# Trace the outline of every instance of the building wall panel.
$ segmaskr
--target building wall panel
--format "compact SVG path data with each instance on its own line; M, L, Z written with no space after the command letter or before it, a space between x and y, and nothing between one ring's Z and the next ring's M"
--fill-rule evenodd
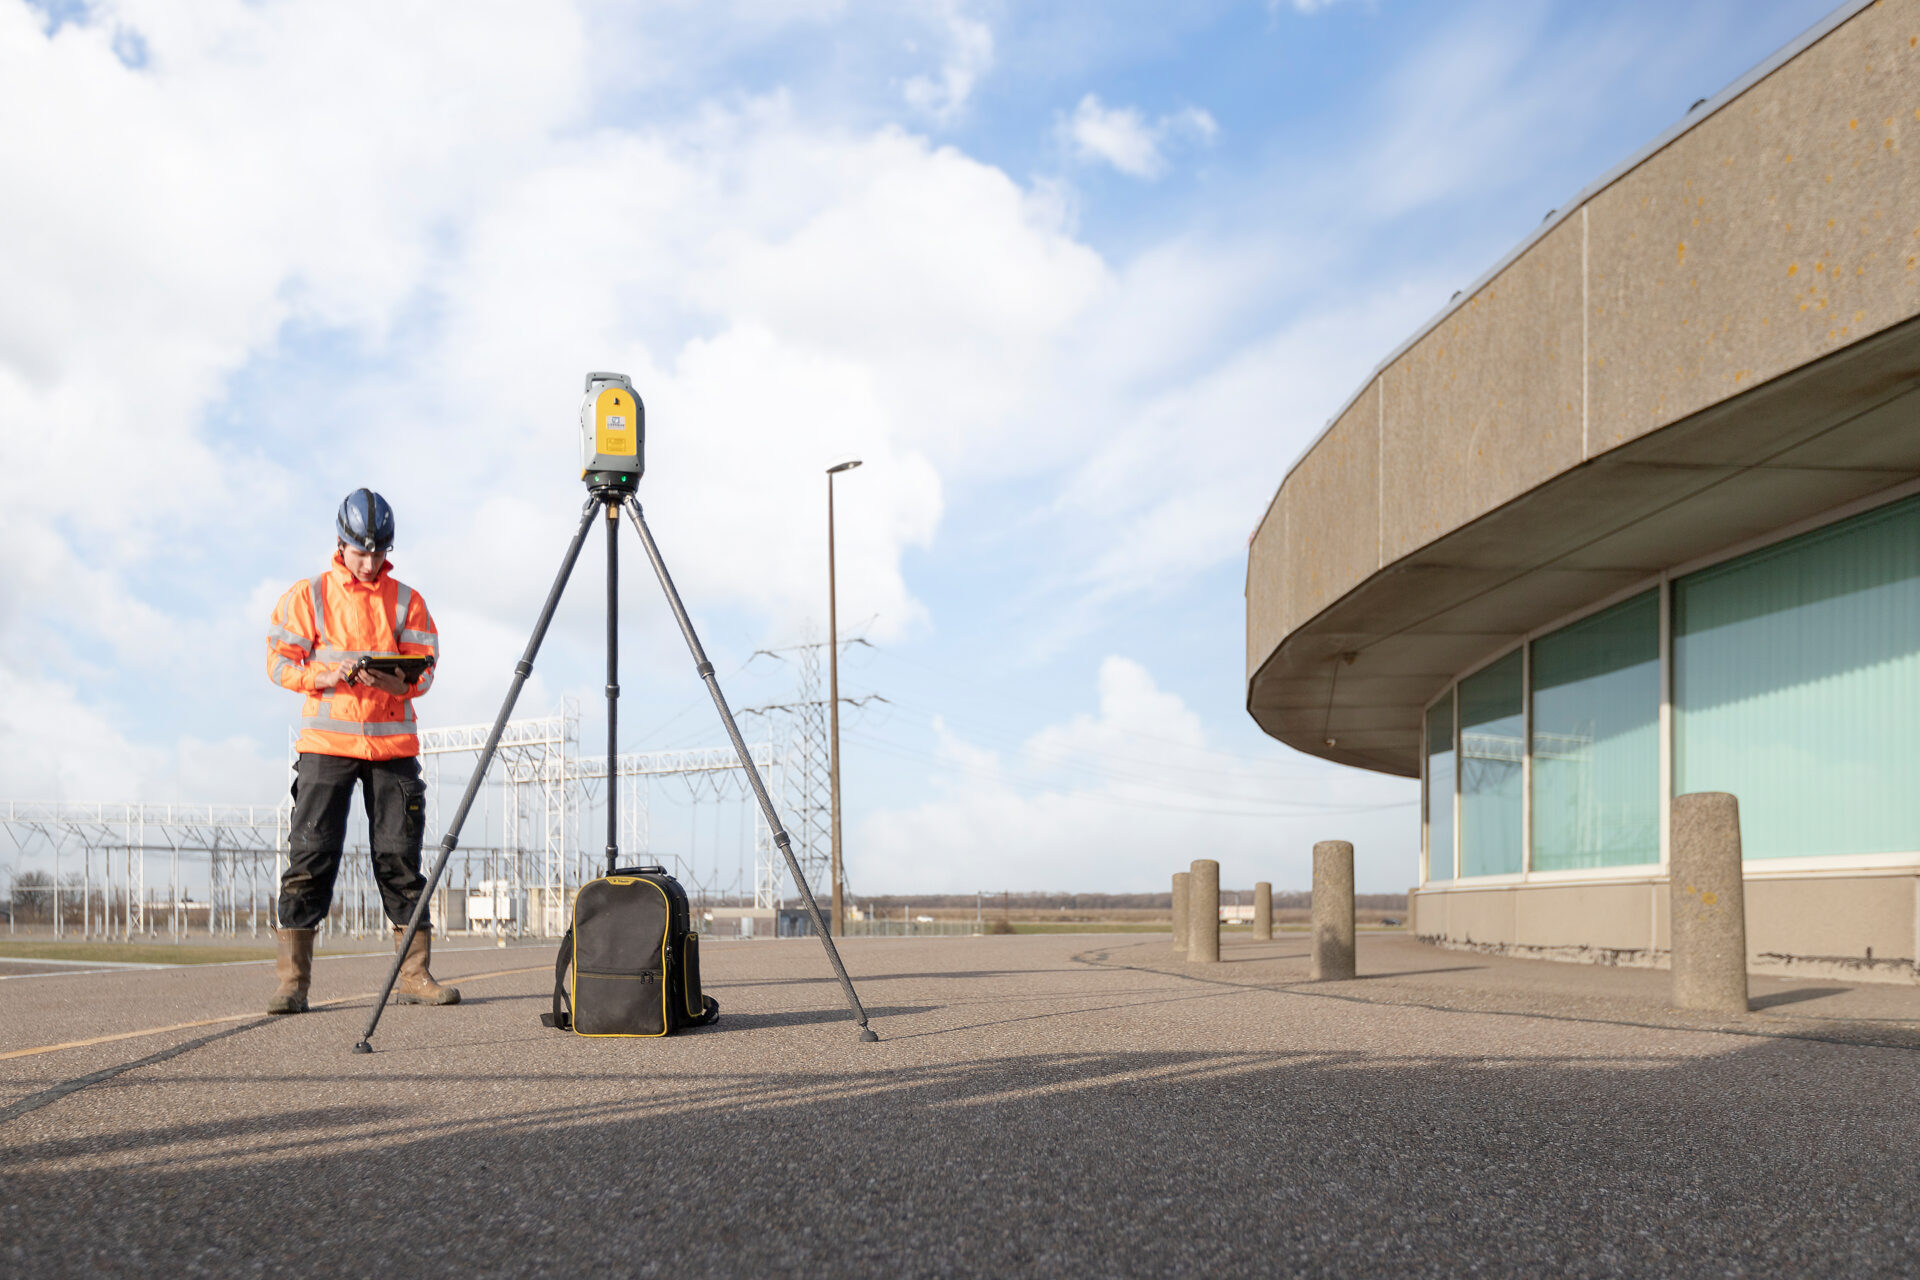
M1788 961L1830 961L1842 964L1898 961L1911 965L1914 958L1915 931L1913 878L1907 877L1831 879L1749 880L1745 885L1751 966L1762 967Z
M1391 365L1377 385L1384 384L1381 563L1391 563L1582 461L1581 313L1582 253L1580 218L1558 226Z
M1447 937L1460 943L1481 946L1506 947L1515 944L1515 896L1511 889L1468 890L1446 893Z
M1569 939L1579 938L1575 945L1605 952L1652 952L1651 890L1645 882L1613 885L1538 886L1516 897L1516 943L1521 946L1541 948L1567 945Z
M1246 590L1247 673L1249 680L1288 631L1291 617L1288 607L1288 592L1291 574L1287 528L1287 490L1282 487L1249 544Z
M1282 489L1287 505L1286 537L1290 575L1286 599L1287 631L1297 627L1379 568L1379 386L1369 385L1300 464Z
M1589 201L1589 455L1605 451L1841 348L1920 311L1920 0L1889 0L1863 11Z

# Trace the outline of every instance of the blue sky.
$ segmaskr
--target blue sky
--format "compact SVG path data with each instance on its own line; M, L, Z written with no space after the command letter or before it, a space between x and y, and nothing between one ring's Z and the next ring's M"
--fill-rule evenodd
M1219 856L1226 884L1303 885L1313 839L1353 838L1363 889L1403 889L1415 876L1413 786L1320 764L1263 738L1242 711L1244 540L1290 462L1382 357L1570 196L1823 15L1823 3L1162 3L1041 6L769 0L641 5L198 3L0 4L0 539L0 797L271 801L281 792L293 699L265 681L259 638L275 595L324 564L340 495L369 483L399 509L398 572L432 603L448 652L428 723L489 719L580 507L573 423L582 371L624 368L650 405L647 511L737 706L791 697L791 665L751 655L824 629L824 463L849 451L867 461L839 487L842 628L870 639L843 666L843 693L885 696L846 720L847 863L857 890L1155 889L1194 856ZM622 723L627 750L722 742L630 540ZM589 551L521 710L582 699L584 742L599 742L600 565ZM658 796L655 841L693 840L685 810Z

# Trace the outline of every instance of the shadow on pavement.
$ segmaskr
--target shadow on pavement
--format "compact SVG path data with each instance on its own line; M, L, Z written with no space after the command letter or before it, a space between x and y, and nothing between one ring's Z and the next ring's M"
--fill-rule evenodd
M775 1027L841 1023L853 1026L852 1013L846 1008L815 1010L793 1010L765 1013L738 1013L729 1011L723 1003L719 1019L712 1027L694 1029L699 1034L722 1033L730 1029L741 1030ZM938 1006L890 1006L884 1007L864 1005L870 1023L883 1018L908 1016L928 1012Z
M1750 1009L1757 1010L1823 998L1847 993L1850 988L1835 986L1807 987L1752 997L1749 1001Z
M1384 972L1367 972L1358 974L1354 980L1360 981L1422 976L1432 974L1444 974L1485 971L1486 966L1476 965L1461 965L1441 967L1408 969Z
M375 1106L333 1106L176 1125L159 1130L135 1128L111 1135L52 1140L35 1146L36 1158L94 1157L113 1151L144 1151L159 1145L206 1143L231 1144L237 1140L253 1137L273 1138L281 1147L298 1147L327 1132L339 1132L370 1123L396 1123L413 1114L414 1108L401 1105Z

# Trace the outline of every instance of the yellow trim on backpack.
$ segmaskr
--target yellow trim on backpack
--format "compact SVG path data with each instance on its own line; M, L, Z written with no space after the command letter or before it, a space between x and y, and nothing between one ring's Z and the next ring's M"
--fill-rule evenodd
M572 1005L570 1028L574 1034L589 1038L660 1038L672 1030L667 1001L667 980L666 949L672 926L671 901L657 883L643 877L603 877L582 886L575 896L574 926L571 931L574 939L574 954L571 965L570 994ZM580 973L578 961L579 935L577 914L580 897L591 884L604 882L611 884L630 885L637 882L647 883L660 894L666 907L666 922L663 928L660 955L660 982L662 1031L658 1033L586 1033L578 1030L578 1010L577 981Z
M697 959L699 934L697 930L691 930L683 937L683 956L682 967L683 989L685 996L683 1003L687 1009L687 1016L690 1020L704 1016L704 999L700 1008L696 1009L692 1007L693 993L692 986L687 980L687 954L690 947Z

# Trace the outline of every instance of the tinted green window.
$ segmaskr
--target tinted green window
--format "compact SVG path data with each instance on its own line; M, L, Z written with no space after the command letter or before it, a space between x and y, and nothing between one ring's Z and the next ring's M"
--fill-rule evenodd
M1920 499L1910 499L1678 580L1674 593L1675 791L1729 791L1740 800L1744 851L1747 859L1920 851Z
M1453 734L1453 701L1451 693L1429 710L1426 717L1428 882L1450 880L1454 875L1454 832L1455 766Z
M1523 713L1523 656L1519 649L1459 683L1461 844L1460 863L1462 876L1516 873L1522 869Z
M1532 659L1532 870L1560 870L1654 863L1659 859L1659 606L1657 592L1649 592L1534 641Z

